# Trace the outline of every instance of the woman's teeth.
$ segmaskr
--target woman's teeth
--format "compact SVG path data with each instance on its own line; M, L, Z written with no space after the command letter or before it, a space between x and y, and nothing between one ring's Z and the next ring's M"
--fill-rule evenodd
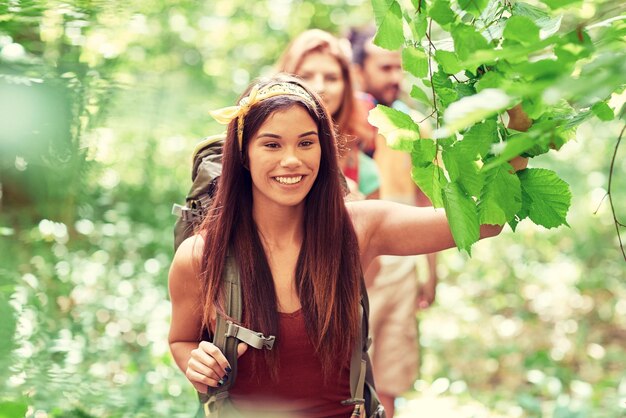
M282 184L295 184L301 181L303 176L297 176L295 177L275 177L275 180Z

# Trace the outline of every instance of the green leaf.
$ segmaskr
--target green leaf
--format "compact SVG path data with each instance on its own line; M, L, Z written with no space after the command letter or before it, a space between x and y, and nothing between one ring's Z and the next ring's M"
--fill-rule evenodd
M497 144L493 144L491 150L497 157L486 163L483 167L484 171L490 170L502 164L506 163L515 157L520 155L534 146L533 136L532 133L526 132L509 136L506 142Z
M416 48L412 46L406 46L402 51L402 65L404 69L416 77L421 78L425 77L429 74L428 67L429 63L428 58L425 52L421 49Z
M524 16L529 18L541 29L540 33L542 37L547 37L557 32L560 28L562 17L561 15L553 17L553 16L544 10L523 2L514 2L512 9L512 16Z
M445 108L458 99L458 95L455 89L451 88L441 88L436 91L438 100L440 104L440 108Z
M487 6L488 0L458 0L458 5L459 3L460 8L470 13L476 17L480 16L482 12L485 8Z
M371 124L379 129L379 133L385 137L388 145L392 149L410 152L412 151L414 141L420 139L419 126L414 122L410 116L405 113L395 109L379 104L374 109L370 110L368 120Z
M547 108L544 102L543 102L540 97L537 98L528 98L523 100L522 105L524 112L526 112L529 118L534 119L538 119L545 112Z
M464 153L462 148L453 145L453 147L444 148L442 155L444 164L452 182L458 182L471 196L478 196L481 190L483 180L473 156Z
M454 42L455 49L458 56L461 60L465 60L467 58L473 53L478 50L488 49L489 45L486 39L471 26L460 24L453 27L451 32Z
M437 146L436 142L430 139L426 138L427 139L422 139L413 143L413 148L411 152L413 166L425 167L433 163L437 154Z
M456 16L452 10L450 4L448 0L435 0L432 5L428 11L429 16L437 23L444 28L451 23L455 22Z
M480 226L476 206L474 200L464 192L462 188L458 183L450 182L445 187L443 191L443 201L446 214L454 240L458 248L466 251L471 255L471 246L480 238Z
M443 119L445 125L434 132L434 138L440 138L449 136L507 108L511 104L511 99L504 91L497 89L486 89L472 96L465 97L449 105L444 112Z
M27 403L23 402L2 401L4 402L0 402L0 418L20 418L25 416L27 411L28 407Z
M455 90L457 93L457 97L460 99L464 97L472 96L472 95L476 94L476 90L475 89L472 85L463 83L459 83L455 84Z
M531 201L529 208L529 216L532 221L547 228L551 228L563 225L567 225L566 217L571 201L571 192L568 184L557 176L553 171L545 169L525 169L518 173L521 184L522 190L527 194Z
M458 58L454 52L439 50L435 51L435 57L436 61L440 64L444 71L449 74L455 74L462 70L463 68Z
M514 174L510 173L511 168L509 164L504 164L496 168L485 173L484 185L480 197L478 207L478 211L481 224L502 225L513 219L516 214L521 208L521 187L519 178Z
M443 199L443 189L448 182L442 169L434 164L431 163L425 166L420 166L414 165L411 171L412 178L420 189L430 200L435 208L439 208L444 206Z
M374 40L374 44L389 50L396 50L402 46L405 42L403 31L402 10L399 4L396 0L372 0L372 5L374 13L376 24L378 28Z
M505 79L503 77L499 72L493 71L488 71L483 75L475 85L477 92L481 91L488 88L502 88L505 83Z
M566 64L561 60L547 59L531 62L527 62L527 61L516 64L516 70L525 77L529 79L535 78L536 79L543 79L554 78L562 74L568 72L564 66Z
M582 0L543 0L544 3L554 10L567 6L568 6L582 2Z
M591 110L600 120L604 121L608 121L613 120L615 116L613 111L606 102L598 102L592 106Z
M513 16L507 20L503 35L505 39L516 41L524 45L531 44L539 41L539 29L535 23L530 18L523 16Z
M441 66L438 71L432 75L432 85L435 91L436 95L443 107L447 107L451 103L457 100L458 96L453 84L450 79L448 75L444 72Z
M529 209L532 202L531 199L526 192L522 188L521 193L522 200L520 209L513 219L509 220L509 224L514 232L516 228L520 222L528 217L529 213ZM521 187L521 182L520 185Z
M492 48L478 50L474 52L467 58L463 58L458 54L463 61L464 68L470 68L482 65L491 65L502 62L506 60L510 61L514 60L519 61L526 59L530 55L542 50L558 41L558 38L555 36L530 45L520 45L522 44L509 45L505 48L500 49Z
M417 14L413 20L411 26L412 32L415 38L415 41L420 42L425 36L427 31L428 23L427 18L427 14L424 10L424 7L422 13Z
M577 78L566 73L559 81L555 83L544 93L543 98L547 104L551 104L562 98L569 100L575 100L573 103L579 106L590 106L601 100L603 100L626 83L626 53L622 50L617 50L613 51L606 51L600 54L595 55L593 60L586 63L582 68Z
M411 97L429 106L432 106L432 102L423 89L419 88L417 85L413 85L410 94Z
M467 131L463 135L463 139L456 144L455 147L459 147L465 155L469 156L475 160L480 156L484 157L489 153L492 144L498 140L497 125L496 120L488 120L474 125Z

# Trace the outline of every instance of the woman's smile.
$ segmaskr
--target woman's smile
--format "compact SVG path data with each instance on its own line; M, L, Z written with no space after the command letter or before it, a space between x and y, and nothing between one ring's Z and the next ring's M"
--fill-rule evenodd
M300 175L296 176L282 176L272 177L279 183L285 185L294 185L300 183L304 176Z

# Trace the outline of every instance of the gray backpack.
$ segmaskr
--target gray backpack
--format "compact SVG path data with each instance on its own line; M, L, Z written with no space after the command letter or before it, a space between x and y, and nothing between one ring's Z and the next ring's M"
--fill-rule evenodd
M217 188L217 182L222 170L222 152L225 134L205 137L196 147L193 153L192 180L192 185L187 195L185 205L173 204L172 213L178 217L174 231L174 250L187 238L193 235L202 222Z
M207 418L242 417L230 404L228 391L235 384L237 373L237 346L240 341L248 344L250 348L272 350L275 336L265 336L261 333L240 326L242 315L242 302L239 273L234 255L228 254L223 275L226 299L225 312L234 322L220 315L217 316L215 332L211 340L224 354L228 361L232 370L227 381L220 388L209 387L206 394L198 393L201 406L198 411L197 418ZM185 206L175 204L172 211L178 218L175 225L175 249L188 237L194 234L202 221L217 189L217 181L222 169L221 161L224 135L216 135L203 139L195 149L193 154L192 185L187 197ZM367 351L371 342L368 336L368 326L369 304L364 283L361 279L361 325L360 336L356 341L352 354L350 368L350 376L351 398L342 401L342 405L355 405L352 417L360 416L364 407L365 417L378 418L385 418L385 412L376 394L370 361ZM344 186L347 190L345 180L342 176Z

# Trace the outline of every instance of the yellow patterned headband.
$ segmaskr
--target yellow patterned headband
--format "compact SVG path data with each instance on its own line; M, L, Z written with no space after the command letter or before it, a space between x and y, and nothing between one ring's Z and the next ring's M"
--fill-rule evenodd
M296 84L283 82L259 88L258 84L252 88L249 95L241 99L238 105L228 107L208 112L218 123L227 125L234 119L238 118L238 142L240 151L243 152L242 146L243 140L244 119L251 107L260 102L269 98L281 95L290 95L299 97L304 100L307 104L313 108L317 107L311 95L303 88Z

